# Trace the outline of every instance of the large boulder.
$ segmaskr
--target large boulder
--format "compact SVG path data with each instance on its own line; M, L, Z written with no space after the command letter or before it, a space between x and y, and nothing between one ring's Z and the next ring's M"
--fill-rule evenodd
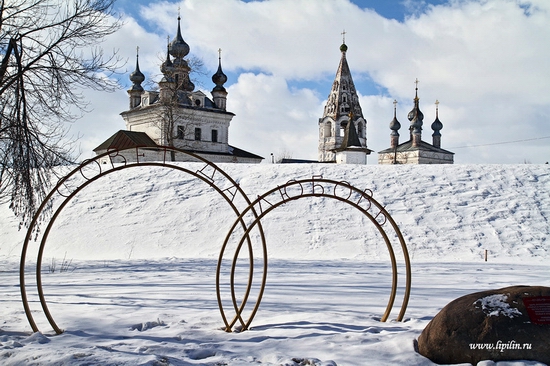
M550 364L550 287L534 286L515 286L494 290L483 291L461 297L446 305L429 323L418 338L418 352L436 363L445 364L468 363L475 365L482 360L504 361L509 360L531 360Z

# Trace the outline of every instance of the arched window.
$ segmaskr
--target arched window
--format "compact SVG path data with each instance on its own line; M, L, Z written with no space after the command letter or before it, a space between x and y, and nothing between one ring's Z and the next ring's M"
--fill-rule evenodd
M332 135L332 125L330 121L329 122L325 122L324 126L324 130L323 133L324 137L331 137Z

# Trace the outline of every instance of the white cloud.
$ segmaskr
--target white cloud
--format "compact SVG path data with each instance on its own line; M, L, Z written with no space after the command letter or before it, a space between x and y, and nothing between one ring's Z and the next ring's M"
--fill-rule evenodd
M398 118L402 123L401 137L406 139L408 124L406 114L412 107L415 77L420 79L419 94L425 116L423 140L431 141L431 124L435 115L435 100L440 99L440 118L444 125L442 143L444 148L480 145L550 136L550 70L547 66L550 53L547 43L550 36L550 4L546 1L486 0L480 1L454 0L445 5L423 7L424 11L401 22L386 19L370 10L363 10L346 0L272 0L245 3L235 0L188 0L178 3L152 3L141 11L144 20L160 29L159 34L148 33L132 19L108 43L109 47L116 44L130 60L128 70L133 70L135 46L140 45L142 71L157 74L160 61L165 50L166 35L175 36L176 14L180 5L182 32L193 53L202 58L209 70L215 71L218 47L223 48L223 62L225 73L245 71L229 88L228 109L236 114L230 130L230 143L268 158L270 152L291 151L294 158L315 158L317 151L317 122L322 113L322 103L328 93L340 56L341 31L345 28L349 64L360 93L362 80L368 75L387 95L362 95L362 110L368 121L369 148L378 151L389 146L389 123L393 117L393 99L398 99ZM520 163L527 160L537 164L550 160L550 140L533 140L529 142L454 150L457 163ZM303 87L293 90L287 82L320 81L320 87L313 91ZM97 106L96 111L109 108L119 114L126 106L113 103ZM125 92L120 92L116 102L125 98Z
M236 111L237 115L232 121L230 131L231 138L230 142L236 146L263 156L268 162L272 152L276 157L284 152L291 154L293 158L312 159L317 160L317 151L318 133L316 121L322 112L321 99L309 89L290 90L284 78L262 74L245 73L240 75L238 82L228 88L228 109Z

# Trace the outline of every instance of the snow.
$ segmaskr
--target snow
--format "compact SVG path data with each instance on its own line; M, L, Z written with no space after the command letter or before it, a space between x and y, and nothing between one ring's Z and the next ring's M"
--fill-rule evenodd
M284 204L261 219L268 248L269 265L265 294L249 331L225 333L216 298L215 277L220 247L236 217L224 199L208 185L183 172L160 167L134 167L109 174L84 188L62 209L48 237L42 268L42 279L49 310L64 333L55 336L44 315L34 289L29 291L30 306L41 333L32 333L21 304L19 288L19 258L25 234L5 204L0 206L0 309L0 364L7 365L429 365L434 363L415 352L415 339L441 308L454 299L469 293L515 285L549 285L550 167L546 165L361 166L304 164L288 165L244 165L222 164L221 168L234 178L251 199L292 179L303 179L318 175L373 191L373 198L383 205L398 225L407 244L412 268L411 298L403 322L395 321L401 305L397 299L388 321L380 322L389 298L392 274L387 248L367 218L348 204L326 198L304 198ZM32 242L28 262L27 283L31 289L37 243ZM480 365L542 365L533 361L498 362L484 361ZM194 171L201 165L180 163ZM397 298L403 295L401 281ZM402 260L398 263L402 282Z
M511 318L523 315L517 308L512 308L506 301L508 297L507 295L499 294L484 297L475 301L473 305L481 305L482 310L488 317L493 316L498 316L502 315Z

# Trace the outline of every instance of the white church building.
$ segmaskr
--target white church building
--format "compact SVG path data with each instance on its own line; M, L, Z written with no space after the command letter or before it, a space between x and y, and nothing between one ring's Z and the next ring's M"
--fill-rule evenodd
M416 80L415 96L413 109L409 113L407 117L410 122L409 131L409 139L403 143L399 143L399 131L401 125L396 116L396 101L394 101L394 117L390 124L390 147L378 153L378 164L386 165L387 164L454 164L454 153L441 148L441 131L443 125L439 118L439 101L436 100L436 114L434 122L430 125L433 131L432 138L432 144L422 140L422 135L424 115L420 109L419 105L418 88L418 80Z
M220 50L218 71L211 78L215 85L211 92L212 100L200 90L195 90L195 86L190 79L191 69L185 57L190 53L190 48L181 35L180 17L178 17L177 35L168 45L166 59L160 67L163 77L158 83L158 91L147 91L142 87L145 77L139 68L139 54L136 58L136 68L129 76L133 84L128 91L129 99L129 109L120 113L126 124L126 130L119 131L93 150L98 155L114 149L120 150L135 147L147 147L147 155L139 157L141 161L166 159L163 146L175 147L195 154L215 163L260 163L263 158L257 155L238 148L229 144L229 126L234 114L226 110L227 92L224 87L227 77L222 71ZM184 154L172 154L168 160L188 160ZM135 155L131 151L125 153L124 158L129 161L135 160ZM103 163L109 162L109 157L105 157Z
M372 152L367 147L367 141L366 132L367 122L363 115L359 100L347 61L346 55L348 48L344 41L340 47L341 57L334 81L325 106L323 116L319 120L318 162L325 163L367 164L367 156Z

